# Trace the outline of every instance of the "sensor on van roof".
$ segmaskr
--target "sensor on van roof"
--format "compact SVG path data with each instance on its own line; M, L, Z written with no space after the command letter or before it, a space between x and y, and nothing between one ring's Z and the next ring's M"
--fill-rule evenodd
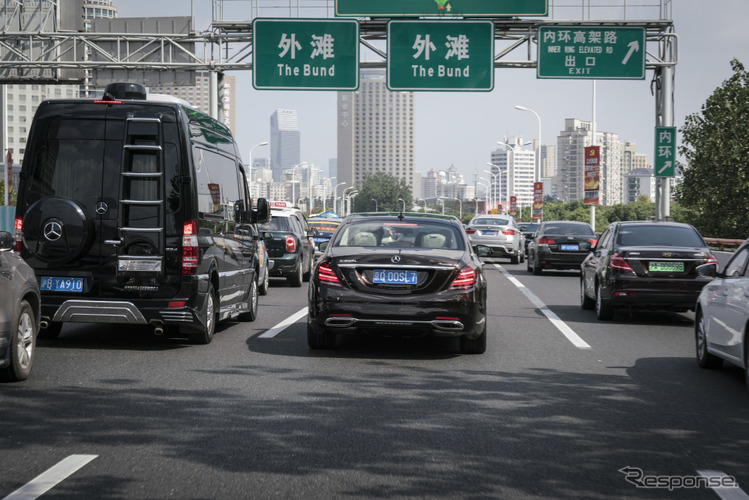
M103 100L135 99L145 100L147 97L147 93L146 88L142 85L134 83L121 82L117 83L111 83L106 86L104 91Z

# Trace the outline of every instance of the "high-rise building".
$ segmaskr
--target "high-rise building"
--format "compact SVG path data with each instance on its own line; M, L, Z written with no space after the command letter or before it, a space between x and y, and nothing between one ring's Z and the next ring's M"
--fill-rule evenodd
M565 129L559 135L557 139L557 174L555 180L557 196L564 201L580 200L584 199L584 177L585 173L584 160L585 147L593 145L591 122L577 119L565 119ZM619 136L614 133L596 131L595 145L600 146L600 183L599 196L601 205L609 205L621 203L622 197L621 152Z
M116 17L117 13L117 8L112 5L113 0L83 0L83 6L84 28L87 33L93 31L93 21L96 19L112 19ZM84 72L84 82L80 91L80 96L85 98L97 96L101 92L93 88L92 81L92 70L86 69ZM89 47L85 47L85 58L90 59L93 50Z
M552 145L541 145L541 179L552 178L556 175L557 168L556 146Z
M636 168L624 175L624 185L625 193L623 202L628 203L635 202L641 195L646 195L651 202L655 199L655 188L656 180L653 174L653 170L649 168Z
M285 171L291 169L300 164L301 153L300 150L300 132L296 110L277 109L271 116L270 137L271 159L271 167L273 174L273 180L277 182L285 180L284 175Z
M210 73L203 71L196 71L195 86L164 86L150 87L148 92L156 94L164 94L180 98L186 101L197 109L206 114L211 115L210 94ZM216 118L229 127L232 133L236 134L236 76L223 75L223 87L218 98L222 100L222 115Z
M414 95L410 92L396 92L387 90L385 73L381 70L362 70L359 90L355 92L338 92L338 129L337 182L347 182L346 187L360 186L369 175L381 172L406 181L413 191L415 175L414 140Z
M491 152L491 163L497 167L492 167L492 175L490 180L493 185L492 191L499 194L494 196L499 199L503 206L507 207L511 196L516 196L518 206L529 206L533 200L533 184L535 180L536 159L535 150L524 150L522 138L515 138L506 138L503 142L506 146Z

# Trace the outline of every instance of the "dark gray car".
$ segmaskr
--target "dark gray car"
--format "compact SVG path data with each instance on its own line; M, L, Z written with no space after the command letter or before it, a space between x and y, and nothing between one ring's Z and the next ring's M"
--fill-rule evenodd
M39 287L33 269L20 257L12 251L15 241L10 232L0 231L0 381L18 381L25 380L31 372L35 351L37 334L39 330L40 294Z

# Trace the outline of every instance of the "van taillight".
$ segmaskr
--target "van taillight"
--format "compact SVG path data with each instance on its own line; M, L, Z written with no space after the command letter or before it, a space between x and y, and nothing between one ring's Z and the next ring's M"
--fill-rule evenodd
M196 274L198 262L198 252L197 221L195 220L184 221L183 228L182 255L182 275L191 275Z
M21 217L16 217L14 221L15 239L14 252L20 255L22 248L22 230L23 222Z

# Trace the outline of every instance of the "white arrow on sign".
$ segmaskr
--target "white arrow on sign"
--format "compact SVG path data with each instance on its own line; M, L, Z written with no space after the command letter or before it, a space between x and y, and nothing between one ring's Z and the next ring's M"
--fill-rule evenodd
M626 55L622 62L623 65L626 65L628 61L634 52L639 51L639 43L636 39L635 41L633 41L628 44L629 48L629 50Z

